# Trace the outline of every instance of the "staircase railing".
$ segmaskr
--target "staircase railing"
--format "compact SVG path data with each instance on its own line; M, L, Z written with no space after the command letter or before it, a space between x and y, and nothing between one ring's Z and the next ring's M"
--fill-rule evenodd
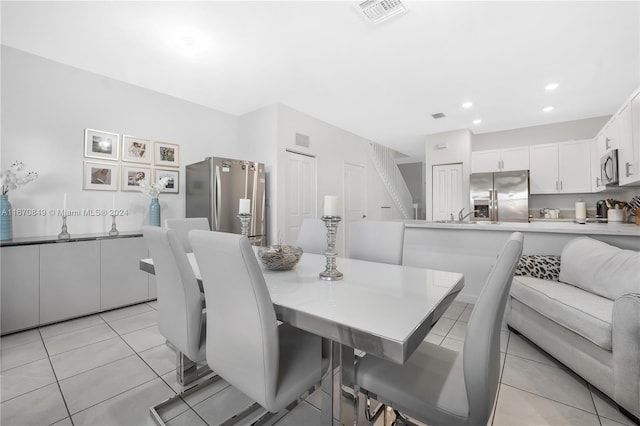
M395 151L389 148L371 141L369 153L373 163L397 208L405 219L409 219L413 218L412 208L413 202L412 197L404 179L395 161Z

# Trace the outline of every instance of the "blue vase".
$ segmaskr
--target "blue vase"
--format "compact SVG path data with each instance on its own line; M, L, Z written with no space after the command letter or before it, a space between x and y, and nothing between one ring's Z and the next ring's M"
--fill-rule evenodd
M159 201L157 197L153 198L152 198L149 211L149 222L151 226L160 226L160 222L161 208Z
M0 240L10 240L13 238L12 233L12 206L8 199L8 195L0 195Z

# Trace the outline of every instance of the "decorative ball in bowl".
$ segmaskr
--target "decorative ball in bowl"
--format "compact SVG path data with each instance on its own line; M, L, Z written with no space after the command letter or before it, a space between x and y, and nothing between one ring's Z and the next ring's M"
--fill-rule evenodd
M288 270L293 268L298 262L303 253L302 249L298 247L289 245L273 245L270 247L264 247L259 249L258 254L259 257L266 269L275 270Z

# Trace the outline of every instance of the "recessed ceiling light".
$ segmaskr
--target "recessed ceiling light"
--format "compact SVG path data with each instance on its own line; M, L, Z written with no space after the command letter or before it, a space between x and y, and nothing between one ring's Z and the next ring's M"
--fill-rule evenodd
M480 119L474 119L472 123L477 125L478 124L482 123L482 120Z
M473 105L473 103L471 102L464 102L462 105L463 108L467 109L472 107Z
M548 107L544 107L543 110L545 112L549 112L553 110L555 108L552 106L546 106Z
M545 86L545 90L550 91L552 91L558 88L559 87L558 83L550 83Z

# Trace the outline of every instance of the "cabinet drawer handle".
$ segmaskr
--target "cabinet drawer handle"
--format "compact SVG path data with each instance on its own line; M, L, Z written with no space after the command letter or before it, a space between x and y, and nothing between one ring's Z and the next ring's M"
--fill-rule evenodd
M630 177L633 173L631 173L630 169L632 164L630 162L626 162L625 165L625 167L626 177Z
M609 143L611 140L611 139L607 137L605 140L605 146L606 144L605 149L608 150L611 148L611 147Z

